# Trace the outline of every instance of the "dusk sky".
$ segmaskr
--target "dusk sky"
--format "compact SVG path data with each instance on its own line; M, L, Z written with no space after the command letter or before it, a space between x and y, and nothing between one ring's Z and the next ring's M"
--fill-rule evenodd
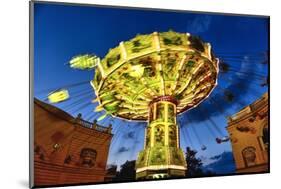
M119 42L128 40L139 34L148 34L155 31L162 32L172 29L177 32L188 33L199 36L203 40L211 44L215 55L223 62L228 63L233 70L226 73L219 73L218 85L207 99L196 108L177 116L181 131L180 144L183 151L188 146L198 151L198 155L203 161L205 165L213 161L212 157L232 150L230 142L219 144L215 142L215 137L228 136L226 129L228 116L233 114L262 96L268 90L267 86L259 86L268 75L267 53L268 49L268 19L264 17L237 16L153 10L142 10L118 8L77 6L35 3L34 32L34 96L41 100L45 100L49 92L73 84L84 82L83 84L67 88L70 94L70 100L54 105L61 108L74 116L81 112L83 119L92 121L102 115L93 111L98 104L87 104L96 97L90 83L94 76L94 71L82 71L71 69L67 64L72 57L80 54L93 53L102 58L106 55L109 49L117 46ZM128 122L115 118L108 117L98 123L105 126L113 124L113 137L107 164L121 164L128 160L135 160L139 151L143 149L145 122ZM234 94L234 102L227 102L223 94L226 89ZM202 145L208 148L204 151L200 150Z

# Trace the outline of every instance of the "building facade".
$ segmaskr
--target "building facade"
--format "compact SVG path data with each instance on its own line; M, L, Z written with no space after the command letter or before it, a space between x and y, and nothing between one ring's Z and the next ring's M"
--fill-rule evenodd
M111 126L107 127L103 127L95 123L97 122L91 123L83 120L81 115L75 118L63 111L55 107L35 99L34 102L34 182L35 186L85 183L104 182L106 175L106 167L109 148L112 136L111 131Z
M268 127L269 129L268 120L268 93L265 93L260 99L249 105L244 108L234 115L228 118L228 124L227 128L231 140L233 155L235 160L236 168L236 173L246 173L265 172L269 172L269 136Z

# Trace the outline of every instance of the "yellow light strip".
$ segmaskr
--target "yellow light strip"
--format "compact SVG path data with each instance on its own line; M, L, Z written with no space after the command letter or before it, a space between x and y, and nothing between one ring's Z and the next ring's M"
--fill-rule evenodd
M182 68L183 65L185 61L187 56L185 55L184 55L181 60L179 65L178 70L176 77L176 82L173 87L172 90L174 91L175 90L177 85L179 81L178 82L179 77L179 73Z
M206 52L208 57L209 57L210 60L211 58L211 47L210 43L206 43L207 48L207 52Z
M179 91L178 94L182 93L187 87L190 83L192 77L189 77L189 81L187 82L186 83ZM196 73L201 67L204 63L200 63L196 69L195 69L193 73Z
M205 51L202 53L201 52L201 56L206 58L210 61L212 61L211 58L211 45L209 43L205 43L204 46Z
M158 33L159 32L153 32L153 38L156 49L158 52L161 50L160 43L160 39Z
M101 61L102 60L98 59L97 63L99 71L101 72L102 78L106 77L105 76L105 73L101 63Z
M186 33L187 39L187 45L190 45L189 36L190 38L190 33Z
M121 42L120 42L119 46L120 46L122 57L125 61L127 58L127 54L125 46L123 41Z
M169 138L168 123L167 125L168 119L168 115L169 117L168 112L168 105L170 105L166 102L165 101L161 102L164 103L164 113L165 117L164 118L165 122L164 127L165 125L165 131L164 133L165 137L164 144L165 146L169 146Z
M215 88L217 84L217 79L216 77L216 82L214 86L212 87L207 96L204 97L206 98L202 98L197 104L187 110L190 110L196 107L201 104L204 100L208 98L209 96ZM178 113L179 116L181 114L187 111L183 111L183 112ZM181 110L177 110L178 112Z
M178 125L176 123L176 128L177 142L177 148L180 148L180 142L179 129Z
M95 87L92 79L90 82L90 84L93 88L96 96L96 102L97 100L99 104L101 104L100 97L99 99L98 91Z
M136 171L137 173L140 172L148 170L156 170L171 169L186 170L186 167L185 166L173 165L153 165L155 166L150 166L139 168L138 167Z

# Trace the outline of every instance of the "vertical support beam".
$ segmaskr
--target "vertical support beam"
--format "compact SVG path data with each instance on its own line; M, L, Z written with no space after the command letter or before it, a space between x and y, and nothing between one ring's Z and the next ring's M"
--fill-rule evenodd
M164 103L165 111L164 110L165 114L164 112L165 117L164 115L165 123L165 146L169 146L169 132L168 119L168 115L169 117L168 112L168 104L166 101L165 103L163 102L161 103Z
M147 143L146 145L147 132L147 127L145 128L144 137L144 148L146 148L146 147Z
M165 175L166 177L181 176L185 175L186 168L186 164L183 152L179 147L179 132L178 127L176 123L176 107L177 101L170 96L163 96L156 99L151 103L149 107L152 114L147 127L151 128L150 129L150 146L145 146L145 148L139 155L136 166L136 175L137 179L141 179L150 178L153 176L157 177L157 175ZM169 136L170 131L174 134ZM148 136L148 133L145 134ZM172 131L170 130L172 127ZM148 131L146 128L146 132Z
M154 129L155 130L154 126L151 126L150 136L151 138L151 142L150 143L152 148L154 146L155 140L154 133L155 133Z
M176 123L176 128L177 142L177 148L181 147L180 146L180 140L179 131L179 127Z

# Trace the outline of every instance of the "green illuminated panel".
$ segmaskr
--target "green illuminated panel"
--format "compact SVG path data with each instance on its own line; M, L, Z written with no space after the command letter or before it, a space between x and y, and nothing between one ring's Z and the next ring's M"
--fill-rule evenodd
M171 96L178 100L176 113L180 113L189 109L204 100L215 86L217 77L217 59L211 56L211 48L209 44L204 43L199 39L188 34L170 31L161 33L154 33L146 35L138 35L129 41L121 42L119 46L109 50L108 54L102 59L101 64L96 67L95 77L93 83L98 99L105 92L111 90L115 95L115 99L118 103L119 108L111 108L105 107L105 104L100 101L98 108L103 108L109 114L127 119L140 120L148 120L148 106L151 101L159 96Z

